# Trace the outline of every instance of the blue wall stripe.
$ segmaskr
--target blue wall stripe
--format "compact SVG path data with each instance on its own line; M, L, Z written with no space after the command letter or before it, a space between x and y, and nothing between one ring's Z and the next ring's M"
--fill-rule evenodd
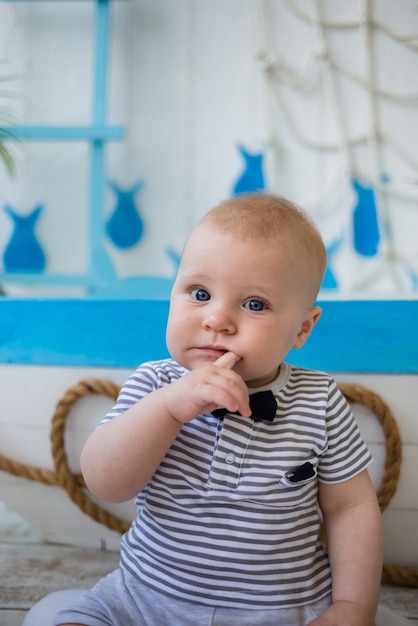
M22 299L5 297L0 299L0 363L66 366L93 366L134 368L144 360L166 357L165 326L169 302L138 300L40 299ZM322 301L323 315L311 337L303 348L290 354L288 360L299 365L336 372L418 373L418 300L372 301Z

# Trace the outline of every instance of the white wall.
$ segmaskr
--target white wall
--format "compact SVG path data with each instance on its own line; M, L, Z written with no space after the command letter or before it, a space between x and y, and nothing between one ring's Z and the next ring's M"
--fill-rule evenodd
M140 178L146 184L136 197L146 226L145 237L135 248L122 252L104 237L104 245L120 275L147 274L171 277L175 268L164 250L168 247L180 251L189 228L211 205L229 196L243 165L235 144L242 143L251 151L264 151L268 186L309 208L329 244L342 239L331 262L343 293L411 293L418 270L417 227L418 171L417 100L402 97L418 93L417 50L418 14L413 0L373 2L374 27L370 31L332 25L358 21L364 2L348 3L342 0L321 1L326 47L319 28L306 20L315 14L316 1L277 0L133 0L112 4L113 23L108 98L108 121L126 127L125 141L109 145L107 163L108 179L128 187ZM16 99L0 98L1 107L8 106L19 124L89 124L91 114L94 2L0 2L0 3L0 73L16 77L3 87L16 91ZM36 233L48 254L48 272L86 272L87 263L87 230L89 149L81 143L24 142L15 147L18 173L12 182L0 166L0 204L10 203L23 214L40 202L46 205ZM365 258L353 252L351 228L354 197L348 178L354 172L379 190L378 203L382 241L379 257ZM0 256L11 235L11 221L0 208ZM289 76L300 76L313 65L313 73L302 90L289 86ZM366 88L339 69L330 70L332 58L364 81ZM114 209L114 196L108 188L103 212L105 220ZM367 63L367 32L373 32L370 76ZM387 174L390 180L382 186L379 175ZM260 50L267 52L262 63L256 56ZM317 60L320 51L328 53L323 62ZM324 144L333 144L334 150L323 150ZM380 93L373 96L372 83ZM10 286L13 293L23 288Z

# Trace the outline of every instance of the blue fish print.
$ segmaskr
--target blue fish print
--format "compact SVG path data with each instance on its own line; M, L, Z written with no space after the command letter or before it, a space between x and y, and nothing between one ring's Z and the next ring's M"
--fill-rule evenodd
M259 191L265 189L265 184L263 170L263 161L264 155L261 153L250 154L243 146L238 145L237 147L244 159L244 171L238 179L233 188L233 195L236 196L243 193Z
M4 267L7 272L29 272L40 273L45 269L46 261L45 253L36 238L34 231L35 225L43 209L42 205L37 206L30 214L23 216L16 213L10 205L6 205L4 209L14 222L14 231L9 242L4 251L3 257Z
M375 256L378 251L378 246L380 238L376 200L374 188L361 184L359 180L353 177L352 182L353 188L357 195L357 202L354 209L353 219L354 247L357 252L362 255L368 257Z
M139 242L143 235L144 225L141 217L135 205L135 196L144 184L140 180L132 188L123 190L114 182L108 183L115 193L117 198L117 203L113 213L107 223L106 228L106 232L112 242L118 247L122 249L131 248Z

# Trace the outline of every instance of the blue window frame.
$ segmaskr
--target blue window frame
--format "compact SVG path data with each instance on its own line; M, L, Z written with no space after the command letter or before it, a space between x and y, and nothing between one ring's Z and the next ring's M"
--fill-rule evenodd
M86 141L90 143L89 218L88 228L89 256L88 270L86 275L0 272L0 283L12 282L16 283L44 285L55 285L90 286L100 279L99 270L96 266L95 250L102 246L103 228L103 214L105 183L105 151L107 141L123 140L124 132L123 126L106 125L106 103L110 26L110 0L93 0L96 4L96 10L94 40L94 75L92 99L92 115L91 124L86 126L12 126L5 129L17 139L28 141Z

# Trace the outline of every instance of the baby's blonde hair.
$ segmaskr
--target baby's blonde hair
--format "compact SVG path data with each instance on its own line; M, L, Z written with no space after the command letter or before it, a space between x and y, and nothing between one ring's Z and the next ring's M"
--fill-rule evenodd
M212 225L223 231L232 232L241 238L257 239L270 241L276 239L279 245L287 245L287 254L293 253L306 260L307 269L310 273L312 282L312 302L316 297L322 282L327 262L327 256L325 247L318 229L305 211L285 197L269 193L247 193L221 203L204 215L197 225L197 229L202 225Z

